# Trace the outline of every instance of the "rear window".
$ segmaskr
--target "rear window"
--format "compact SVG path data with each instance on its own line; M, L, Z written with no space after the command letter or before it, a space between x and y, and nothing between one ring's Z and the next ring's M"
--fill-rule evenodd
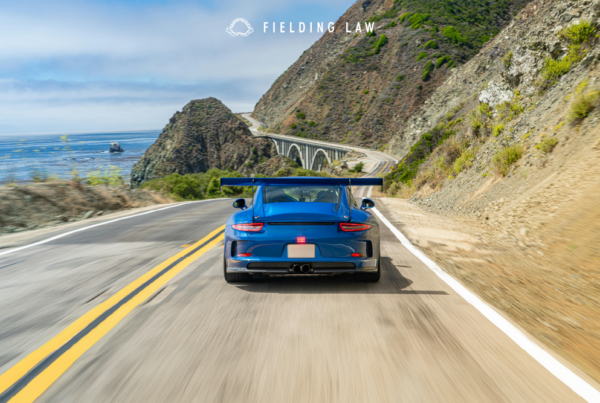
M342 188L334 185L330 186L325 185L321 186L315 186L311 185L303 186L294 185L292 186L263 186L263 203L267 204L278 203L303 202L340 203Z

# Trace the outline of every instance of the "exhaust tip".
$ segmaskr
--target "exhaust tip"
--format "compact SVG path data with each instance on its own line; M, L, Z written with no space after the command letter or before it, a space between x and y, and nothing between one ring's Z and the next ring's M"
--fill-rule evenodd
M311 270L311 266L308 264L303 264L301 268L302 272L305 273L309 273Z
M298 264L294 264L293 266L292 264L292 269L294 273L301 273L302 271L302 269L300 265Z

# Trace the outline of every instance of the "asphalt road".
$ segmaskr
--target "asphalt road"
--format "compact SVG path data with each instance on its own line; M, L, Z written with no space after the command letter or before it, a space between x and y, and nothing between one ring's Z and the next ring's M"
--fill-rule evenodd
M233 211L229 199L186 204L82 231L44 244L0 256L0 391L0 401L78 402L572 402L583 401L521 349L402 246L387 228L382 225L382 279L378 284L357 283L346 277L266 278L247 284L227 284L223 279L220 229ZM169 282L163 277L147 280L158 270L179 272ZM46 237L66 232L60 229Z

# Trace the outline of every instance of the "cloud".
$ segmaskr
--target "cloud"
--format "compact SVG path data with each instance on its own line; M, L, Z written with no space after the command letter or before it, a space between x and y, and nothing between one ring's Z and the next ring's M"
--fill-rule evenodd
M261 0L252 2L237 0L208 2L174 1L137 2L87 1L42 2L26 0L4 4L0 19L0 64L0 106L3 112L0 122L0 133L24 131L88 130L92 131L132 128L161 128L173 112L192 99L214 96L222 100L235 111L250 110L274 80L294 62L300 54L319 38L320 34L263 34L262 21L335 21L353 2L345 0L321 1L310 0L294 1ZM224 31L235 18L246 18L256 31L247 37L232 37ZM126 104L129 114L117 113Z

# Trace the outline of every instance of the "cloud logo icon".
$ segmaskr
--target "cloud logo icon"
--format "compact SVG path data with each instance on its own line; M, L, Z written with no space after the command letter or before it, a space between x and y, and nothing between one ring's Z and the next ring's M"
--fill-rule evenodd
M254 32L254 30L247 20L243 18L236 18L228 27L225 31L234 37L237 36L242 36L246 37L252 33ZM247 28L247 32L237 32L233 30L234 25L238 22L241 22L245 24Z

